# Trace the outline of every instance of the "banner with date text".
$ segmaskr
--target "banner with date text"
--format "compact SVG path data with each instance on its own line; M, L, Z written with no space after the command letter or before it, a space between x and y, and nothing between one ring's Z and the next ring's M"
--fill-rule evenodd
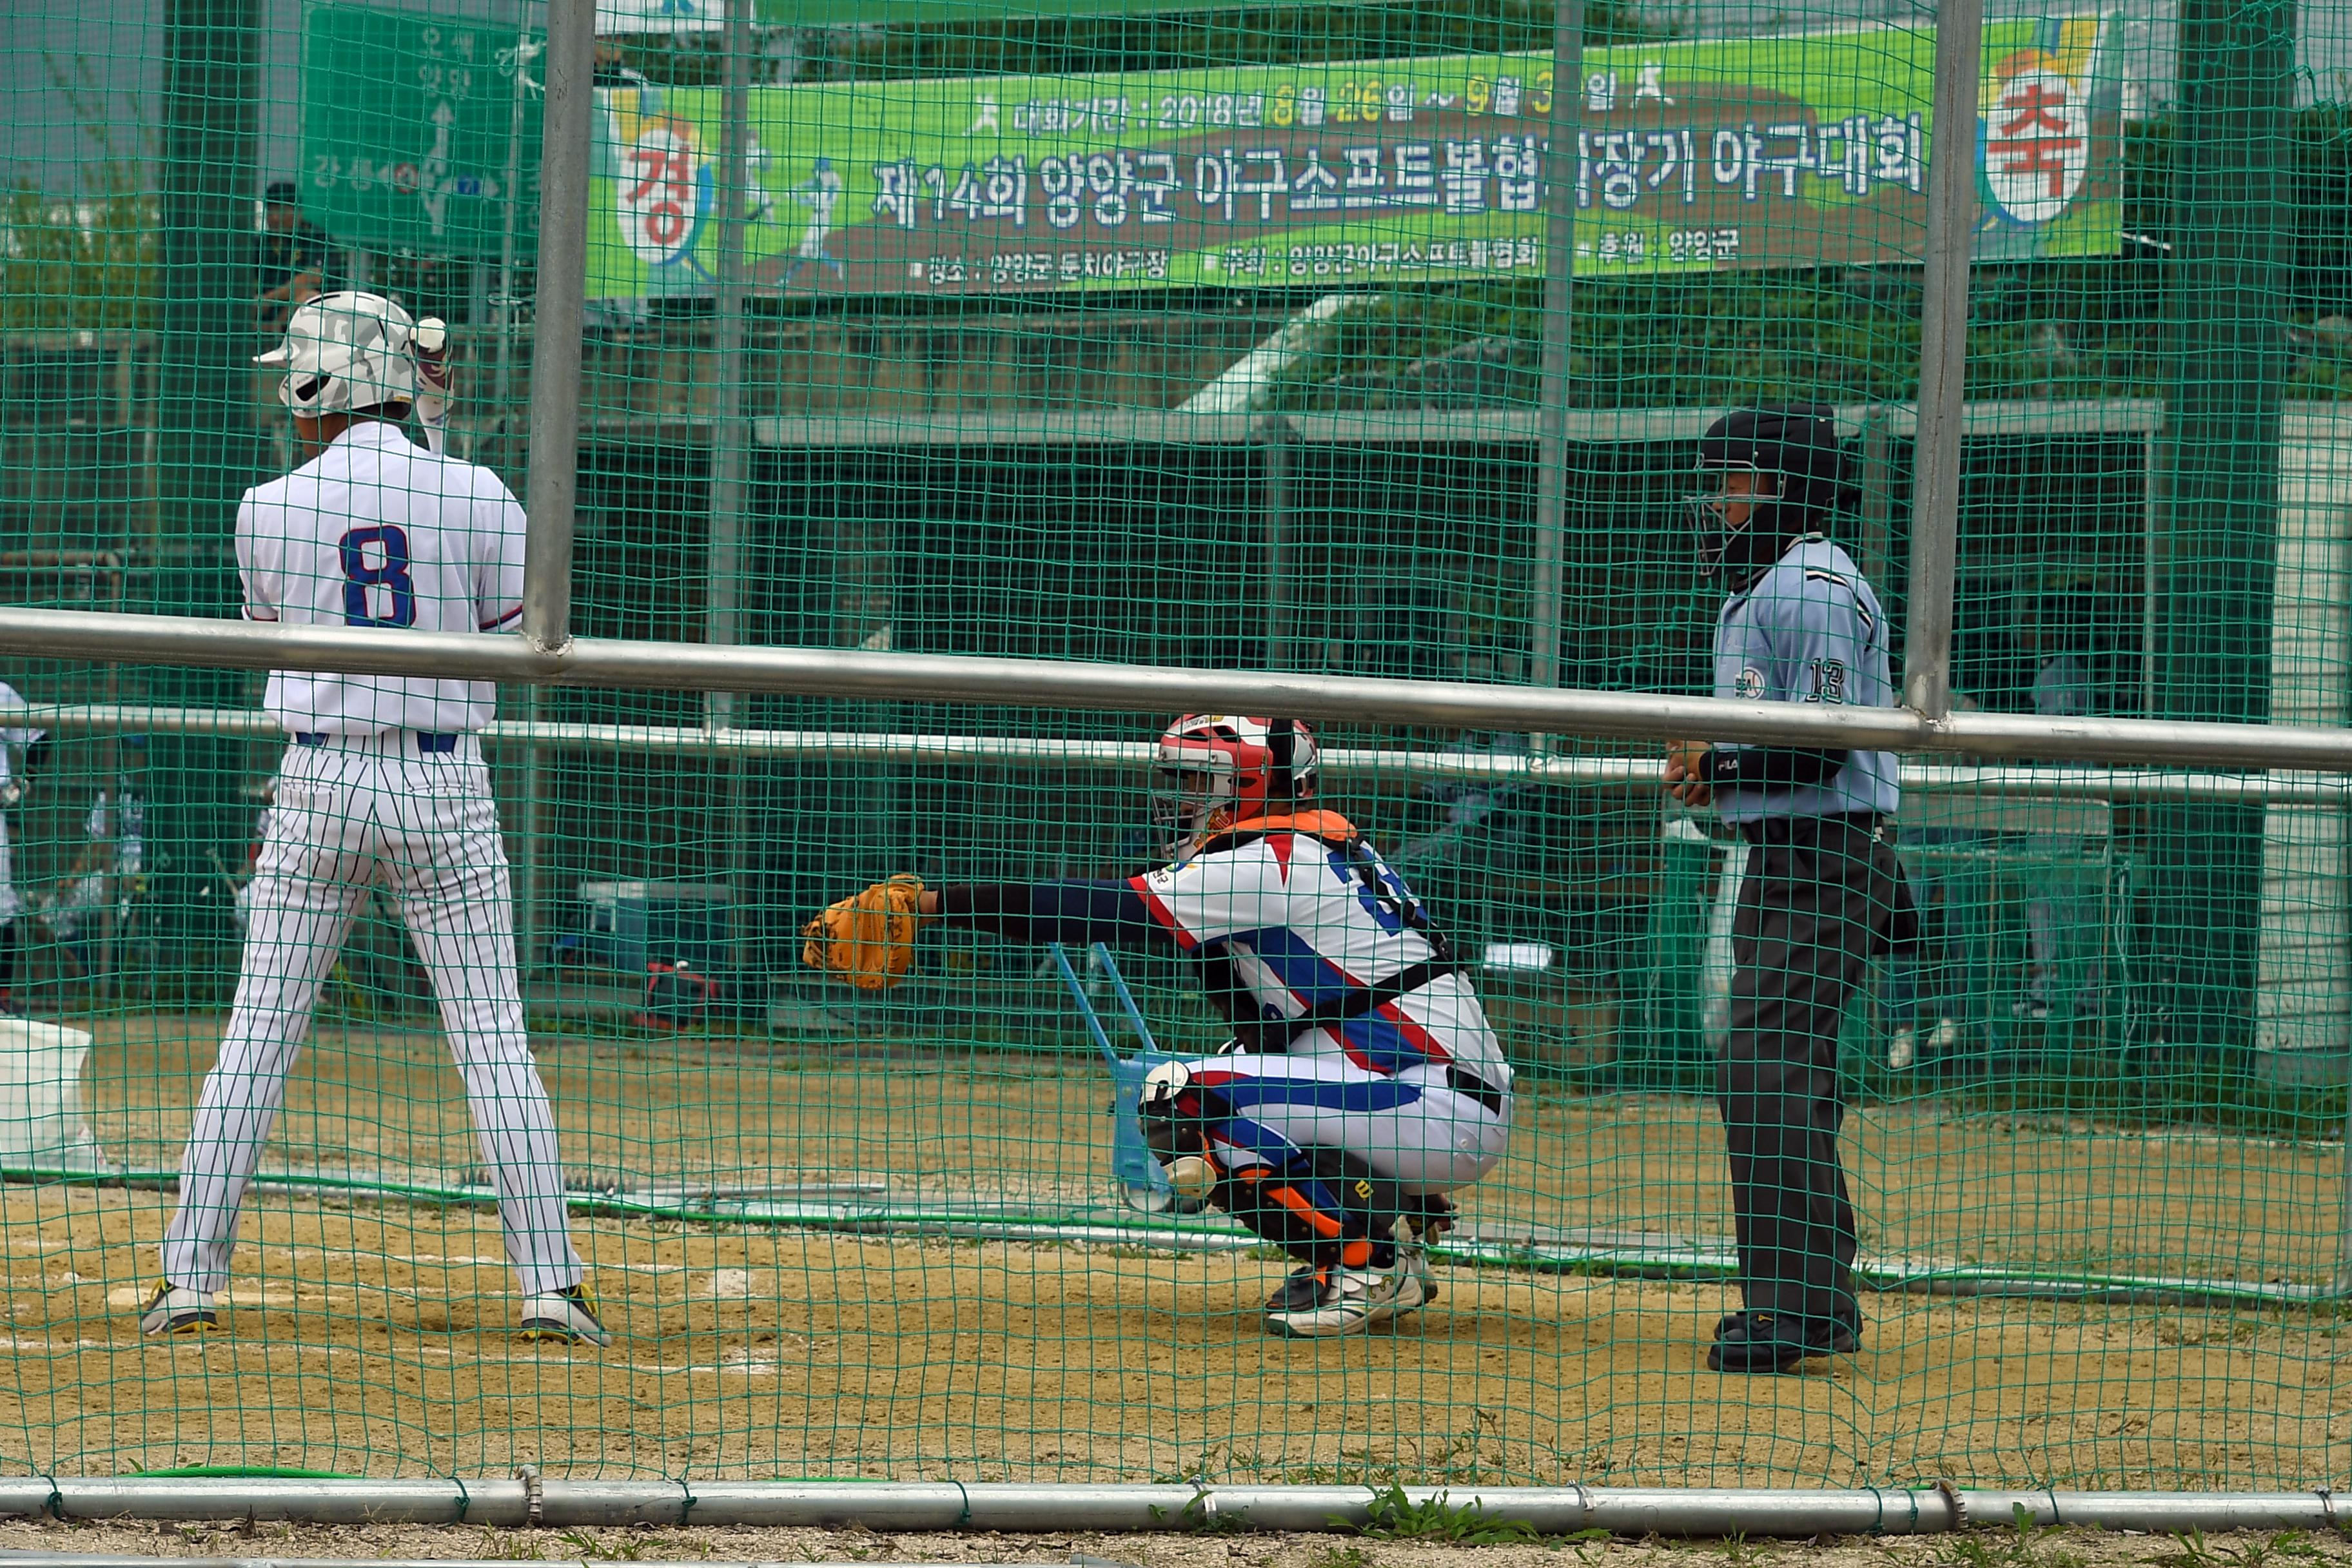
M748 248L755 287L787 294L935 294L1144 287L1360 284L1542 273L1552 75L1548 56L1483 56L1167 73L1118 79L992 78L754 89ZM1924 231L1927 163L1937 143L1930 115L1933 28L1874 27L1824 34L1597 48L1584 57L1572 178L1579 275L1916 260ZM1988 23L1973 150L1978 167L1979 259L2111 254L2119 245L2119 105L2107 18L2090 16ZM712 284L719 92L630 86L601 92L589 292L599 299L698 293Z

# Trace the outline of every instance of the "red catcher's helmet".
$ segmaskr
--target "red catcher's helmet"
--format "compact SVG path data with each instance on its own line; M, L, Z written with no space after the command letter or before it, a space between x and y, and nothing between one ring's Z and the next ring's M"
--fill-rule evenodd
M1312 733L1303 721L1286 718L1195 714L1179 717L1163 731L1158 747L1153 807L1154 823L1169 835L1168 852L1178 859L1204 838L1234 825L1288 808L1315 795L1319 753Z

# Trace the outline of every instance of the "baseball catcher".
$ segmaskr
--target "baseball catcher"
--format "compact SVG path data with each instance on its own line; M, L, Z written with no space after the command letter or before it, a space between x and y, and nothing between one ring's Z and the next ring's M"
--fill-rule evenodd
M1511 1073L1468 977L1406 884L1348 819L1317 804L1317 744L1305 724L1291 719L1188 714L1160 737L1153 809L1171 863L1124 879L929 887L898 875L825 909L806 928L805 961L866 990L885 990L906 974L921 928L943 921L1026 942L1154 948L1191 958L1235 1035L1218 1055L1163 1064L1146 1082L1140 1111L1143 1136L1181 1189L1205 1190L1209 1201L1301 1264L1265 1304L1265 1325L1276 1334L1313 1338L1358 1332L1413 1310L1436 1298L1424 1245L1452 1213L1446 1194L1480 1179L1502 1158L1511 1121Z

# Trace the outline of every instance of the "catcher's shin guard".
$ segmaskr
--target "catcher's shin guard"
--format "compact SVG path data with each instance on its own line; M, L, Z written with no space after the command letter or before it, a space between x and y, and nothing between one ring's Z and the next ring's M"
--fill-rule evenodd
M1290 1173L1258 1164L1222 1175L1209 1200L1250 1231L1305 1262L1324 1266L1390 1268L1396 1251L1385 1230L1375 1231L1368 1215L1341 1201L1329 1184L1307 1173Z
M1165 1064L1148 1076L1139 1103L1139 1123L1146 1146L1164 1166L1188 1155L1208 1159L1218 1171L1207 1200L1254 1233L1307 1263L1362 1268L1377 1255L1378 1267L1387 1268L1393 1258L1391 1237L1404 1201L1395 1184L1377 1178L1363 1163L1337 1151L1303 1151L1280 1166L1256 1164L1230 1169L1210 1141L1210 1128L1228 1113L1214 1088L1192 1084L1189 1068L1180 1062Z

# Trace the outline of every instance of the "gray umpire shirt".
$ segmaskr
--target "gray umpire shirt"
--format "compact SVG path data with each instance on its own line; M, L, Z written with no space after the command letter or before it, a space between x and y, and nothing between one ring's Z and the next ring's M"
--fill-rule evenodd
M1894 707L1887 627L1876 596L1843 548L1816 533L1795 542L1771 568L1727 600L1719 615L1715 647L1715 696L1740 700ZM1789 787L1717 786L1714 795L1721 819L1733 824L1776 816L1812 816L1867 813L1894 816L1899 802L1897 762L1894 752L1858 750L1851 752L1843 769L1822 784ZM1730 754L1748 748L1727 744L1717 749Z

